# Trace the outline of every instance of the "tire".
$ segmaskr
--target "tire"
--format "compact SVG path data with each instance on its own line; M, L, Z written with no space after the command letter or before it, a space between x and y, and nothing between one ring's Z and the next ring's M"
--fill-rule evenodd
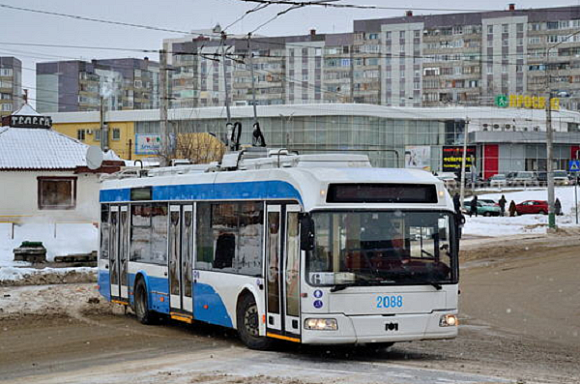
M547 215L547 212L543 210L542 209L539 213L543 215Z
M487 217L491 216L491 213L489 212L484 212L483 216Z
M134 306L134 311L138 321L143 324L148 325L155 324L157 321L157 317L149 308L149 304L147 288L144 281L141 277L137 282L135 287Z
M256 350L267 350L271 348L274 341L266 337L259 336L259 316L256 303L252 295L250 294L244 294L240 300L237 307L237 328L240 339L248 348Z

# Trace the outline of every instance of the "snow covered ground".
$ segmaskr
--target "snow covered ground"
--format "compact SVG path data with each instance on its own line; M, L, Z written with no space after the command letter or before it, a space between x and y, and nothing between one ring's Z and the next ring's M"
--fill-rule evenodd
M466 216L466 222L463 232L464 234L482 236L503 236L523 234L546 233L548 219L548 215L524 215L513 217L472 217ZM558 227L571 227L576 226L575 211L575 195L574 186L568 186L566 187L556 187L555 197L560 199L562 206L562 210L564 215L556 217L556 222ZM531 188L522 191L512 192L507 191L501 192L494 192L478 195L479 198L486 198L498 201L503 194L508 202L506 205L506 211L512 199L517 204L527 200L547 200L547 188Z
M10 280L19 280L31 275L46 274L65 274L71 272L73 268L47 268L43 269L27 268L30 263L13 261L13 249L18 247L24 241L41 241L47 250L47 261L53 261L55 256L59 256L78 253L88 253L98 249L98 230L92 224L84 223L69 223L63 224L45 223L27 223L14 226L14 238L12 238L12 223L0 223L0 282ZM86 272L87 268L75 268L76 272Z
M29 268L27 263L13 261L13 249L17 247L24 241L42 241L48 252L47 257L48 261L52 261L54 256L78 253L88 253L98 248L98 230L91 224L60 224L56 225L48 223L31 223L14 226L14 236L12 240L12 224L0 223L0 282L10 280L20 280L33 275L50 274L65 274L74 271L83 273L88 271L81 268L73 269L51 268L41 269ZM463 232L468 235L485 236L505 236L523 234L541 234L546 233L548 216L543 215L525 215L514 217L466 217L466 222ZM558 227L570 227L577 226L575 220L575 208L574 186L556 187L556 196L560 199L564 215L556 218ZM479 196L483 198L490 198L497 201L503 193L509 203L512 199L517 203L527 200L547 200L547 188L531 188L523 191L490 192Z

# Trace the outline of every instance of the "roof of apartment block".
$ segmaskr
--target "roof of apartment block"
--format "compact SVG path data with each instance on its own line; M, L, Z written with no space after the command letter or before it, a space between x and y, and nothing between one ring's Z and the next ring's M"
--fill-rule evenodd
M381 25L392 24L419 23L424 23L424 28L428 29L436 27L449 27L457 25L476 25L481 24L483 19L487 19L522 16L527 16L529 22L567 20L580 18L580 6L528 9L503 10L480 12L452 13L443 14L403 16L379 19L354 20L354 32L372 32L381 31Z

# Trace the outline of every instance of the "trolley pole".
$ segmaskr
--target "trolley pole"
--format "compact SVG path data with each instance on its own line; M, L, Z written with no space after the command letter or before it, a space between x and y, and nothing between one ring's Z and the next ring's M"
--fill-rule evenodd
M465 190L465 184L466 162L467 148L468 134L469 118L466 118L465 122L463 146L462 160L461 171L460 194L460 198L461 206L465 208L464 206Z

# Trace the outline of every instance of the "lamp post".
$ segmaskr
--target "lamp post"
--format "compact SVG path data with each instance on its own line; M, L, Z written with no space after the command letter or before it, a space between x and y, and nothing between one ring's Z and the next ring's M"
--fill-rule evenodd
M547 164L546 168L547 174L548 202L549 207L548 226L551 230L556 228L555 217L555 194L553 174L553 138L552 115L552 97L550 72L550 51L574 36L580 34L580 30L575 32L566 36L559 42L551 46L546 48L546 66L545 70L546 84L546 136Z

